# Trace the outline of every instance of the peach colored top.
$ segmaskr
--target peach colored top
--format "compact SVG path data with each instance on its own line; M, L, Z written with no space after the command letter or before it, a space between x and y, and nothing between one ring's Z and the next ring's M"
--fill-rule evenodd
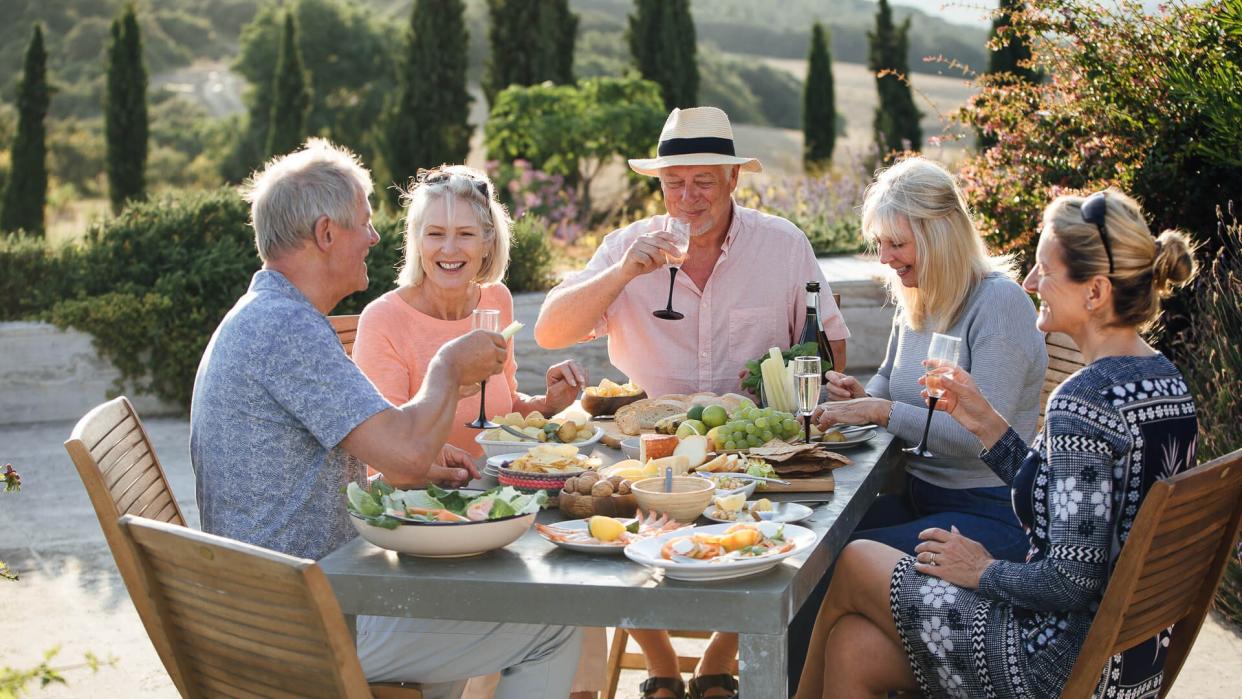
M418 392L429 363L441 345L471 331L471 316L458 320L444 320L430 316L412 307L394 289L367 305L360 317L353 352L353 360L385 398L395 405L405 404ZM486 412L488 418L510 413L517 398L516 362L511 343L503 372L493 376L487 381ZM474 440L480 431L464 426L478 417L480 397L476 394L459 401L448 442L478 457L485 453ZM509 290L501 283L482 286L478 308L491 308L500 310L500 328L506 327L513 320L513 302Z
M607 336L610 363L653 396L702 391L721 393L740 391L738 374L748 360L759 357L773 347L788 349L799 337L806 317L805 282L816 281L820 284L820 317L828 340L842 340L851 336L805 234L789 221L734 204L732 221L715 268L702 290L685 273L676 276L672 307L686 316L683 320L671 321L654 318L652 311L666 306L669 290L669 272L666 266L632 280L608 308L588 339ZM668 216L659 214L607 235L585 269L562 282L565 286L596 276L623 258L631 243L641 234L662 229Z

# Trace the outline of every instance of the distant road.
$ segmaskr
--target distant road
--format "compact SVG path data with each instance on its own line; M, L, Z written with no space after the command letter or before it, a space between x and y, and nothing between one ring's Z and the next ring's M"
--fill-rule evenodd
M241 98L246 82L241 76L231 71L228 64L222 61L199 61L189 66L161 73L152 77L150 85L153 89L165 90L188 97L204 107L211 117L223 117L244 111L244 105Z

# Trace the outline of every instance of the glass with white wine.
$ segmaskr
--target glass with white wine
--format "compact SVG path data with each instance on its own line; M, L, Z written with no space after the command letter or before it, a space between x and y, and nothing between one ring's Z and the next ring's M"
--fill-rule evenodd
M681 320L685 315L672 309L672 299L676 275L679 270L679 266L684 260L687 254L691 235L689 222L669 216L664 235L677 251L678 255L674 257L666 254L666 260L669 265L670 273L670 283L668 299L666 307L652 312L655 317L668 320Z
M926 448L930 424L937 402L944 393L941 383L942 378L951 374L958 362L961 340L962 339L934 332L928 351L928 369L925 375L925 386L928 396L928 413L922 438L919 445L903 450L913 455L929 459L935 455Z
M472 313L472 330L483 330L491 332L499 332L500 311L495 309L487 309L475 308ZM487 380L481 381L479 417L474 421L466 423L466 427L477 429L492 429L499 427L486 417L485 401Z
M800 356L793 359L795 388L797 394L799 411L804 420L806 442L811 443L811 415L819 401L822 377L820 356Z

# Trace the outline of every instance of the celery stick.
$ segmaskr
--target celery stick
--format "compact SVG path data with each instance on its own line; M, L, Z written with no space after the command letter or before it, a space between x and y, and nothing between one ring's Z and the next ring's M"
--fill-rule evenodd
M519 331L524 327L524 324L515 320L510 324L500 333L506 341L510 339Z

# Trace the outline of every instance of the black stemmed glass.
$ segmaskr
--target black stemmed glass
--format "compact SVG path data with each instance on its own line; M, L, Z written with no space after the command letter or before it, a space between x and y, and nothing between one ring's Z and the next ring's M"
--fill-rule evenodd
M906 453L925 458L929 458L935 455L927 449L927 440L931 421L938 401L944 392L940 382L941 377L951 373L957 364L961 342L960 338L934 333L928 350L929 367L926 373L925 385L928 395L928 412L922 439L917 446L904 449Z
M669 292L666 307L652 312L655 317L667 320L679 320L684 318L683 314L672 309L672 299L676 276L679 270L679 265L683 262L688 251L690 232L689 223L669 216L666 230L667 237L677 250L680 256L676 258L665 256L669 264L670 274Z
M475 309L472 314L472 330L482 330L493 332L499 332L499 310L493 309ZM481 382L479 416L475 421L466 423L467 427L477 429L493 429L499 426L487 419L485 409L486 379Z

